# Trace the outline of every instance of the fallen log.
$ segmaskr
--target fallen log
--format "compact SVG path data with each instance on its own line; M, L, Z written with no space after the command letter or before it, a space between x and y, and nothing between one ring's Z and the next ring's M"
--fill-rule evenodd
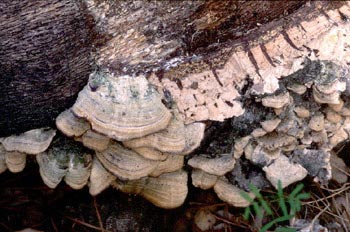
M122 182L114 185L128 192L144 195L155 204L167 208L180 206L187 195L187 173L182 170L184 159L175 156L189 154L203 137L204 124L198 121L223 121L230 118L233 150L228 153L201 154L188 163L211 182L197 184L213 188L221 198L236 206L248 205L239 195L230 194L234 181L224 174L234 172L234 165L243 155L254 164L260 166L274 187L281 178L283 187L302 179L309 173L323 184L330 179L330 151L349 137L349 109L350 81L348 75L350 61L348 27L350 4L346 2L278 3L195 1L174 2L170 1L134 2L87 0L81 2L53 1L1 3L0 8L3 13L0 58L1 75L0 84L4 91L0 98L4 103L0 121L1 136L22 132L33 128L51 126L61 112L72 106L65 114L70 115L60 130L96 152L95 160L104 179L115 182L116 175ZM94 167L89 156L71 159L69 154L74 151L78 157L83 150L63 139L52 146L47 153L40 153L37 158L42 176L52 186L56 186L62 178L75 180L79 168L87 170L83 180L72 185L83 187ZM163 203L154 202L158 197L152 194L153 185L147 185L158 178L172 182L180 180L181 192L176 188L158 192L167 194ZM4 162L9 167L12 152L24 152L15 148L7 149L5 143L11 137L0 139L5 148ZM36 139L26 142L27 134L13 137L25 145L37 143ZM314 154L322 154L318 159L316 167L311 167ZM167 207L165 203L178 193L178 198ZM197 139L190 137L192 131L200 131ZM175 160L179 169L167 168ZM51 166L58 164L54 159L61 159L56 172ZM73 105L74 100L84 84L86 85ZM169 145L157 146L163 141L170 141ZM81 133L71 131L75 126ZM286 168L294 172L283 173ZM223 170L223 162L229 165ZM52 172L61 173L58 178ZM54 17L45 21L48 16ZM119 140L122 144L111 140Z

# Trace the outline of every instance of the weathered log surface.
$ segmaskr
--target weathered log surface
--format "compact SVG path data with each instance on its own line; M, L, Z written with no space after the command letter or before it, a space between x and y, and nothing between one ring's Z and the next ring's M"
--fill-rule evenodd
M54 120L60 112L71 106L75 99L77 94L86 83L88 76L91 71L90 65L91 61L90 56L91 46L89 36L89 26L84 12L76 1L44 0L35 1L27 0L20 0L10 1L6 0L0 2L0 86L1 90L0 97L1 106L0 115L0 136L26 131L33 128L52 125Z
M278 2L192 1L135 1L129 2L112 0L54 1L31 1L1 1L0 7L0 86L2 90L0 97L2 104L0 119L0 136L21 132L34 128L50 125L58 114L73 103L76 94L86 82L90 71L89 58L90 52L94 51L95 64L103 68L107 68L118 74L136 75L140 73L147 73L151 82L159 87L160 91L170 92L172 96L177 102L183 117L187 122L203 120L221 120L244 113L241 99L247 83L247 75L254 84L261 84L261 92L266 93L276 90L277 79L282 75L287 75L299 68L302 60L309 55L313 58L344 60L349 60L349 53L345 51L349 43L346 20L350 12L348 2L314 2L307 4L297 1ZM92 20L95 25L94 30L90 28Z
M149 80L158 87L160 92L164 91L169 92L177 103L183 117L187 122L207 120L222 121L227 118L242 115L245 107L242 100L248 81L254 84L254 91L258 94L273 93L278 87L278 79L300 69L305 58L333 60L344 62L350 57L346 49L349 45L347 17L350 13L349 2L314 2L301 6L302 2L289 2L285 5L280 2L245 2L241 3L224 1L220 3L214 1L202 2L196 1L176 3L152 2L145 4L122 4L111 1L99 1L87 0L88 8L95 18L99 30L111 38L97 51L96 60L98 65L120 74L137 74L138 72L149 73ZM294 13L276 20L284 11L294 10ZM124 12L124 14L117 14L116 10Z
M198 58L198 62L179 63L174 67L164 72L161 78L154 73L149 79L161 89L168 89L177 103L180 110L187 122L205 120L216 120L221 121L227 118L244 114L245 105L243 99L250 82L254 87L248 91L260 94L272 93L278 89L278 79L292 73L301 68L305 58L331 60L347 64L350 60L350 54L348 50L350 45L349 28L348 20L346 15L350 15L350 7L348 2L338 9L327 8L326 3L313 3L309 6L305 6L285 19L262 26L257 32L247 36L245 40L241 39L234 40L227 48L228 53L226 57L218 53L209 59L222 61L221 65L213 66L207 57ZM251 38L254 34L257 38Z

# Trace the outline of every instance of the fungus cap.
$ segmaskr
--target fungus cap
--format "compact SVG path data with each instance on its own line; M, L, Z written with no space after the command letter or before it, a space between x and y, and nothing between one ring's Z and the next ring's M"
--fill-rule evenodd
M68 170L68 168L60 161L55 160L53 156L48 154L49 153L43 152L45 153L38 154L36 157L39 167L39 171L43 181L49 188L55 188L61 181L66 174Z
M6 152L5 155L5 161L6 165L10 172L15 173L21 172L25 168L26 162L26 154L24 153L18 152L14 151L16 152Z
M145 147L141 147L137 148L132 148L132 150L133 150L139 154L147 159L154 160L158 160L162 161L167 159L168 155L168 153L165 153L157 150L153 148Z
M261 122L261 125L263 129L267 132L271 132L275 130L281 122L281 119L277 118L269 120L268 120Z
M84 118L89 122L94 130L116 140L123 141L144 136L166 128L171 119L171 114L167 108L162 104L160 95L156 91L148 82L144 76L133 77L127 76L114 77L113 75L106 73L99 72L91 73L89 83L79 94L77 100L72 109L77 116ZM98 82L98 86L96 86L95 82Z
M283 107L289 104L290 102L290 96L288 91L283 93L282 94L269 96L263 98L262 101L263 106L267 107L274 108L278 109Z
M184 170L180 170L176 172L162 174L158 177L145 177L141 179L123 182L119 181L118 180L112 183L112 186L126 193L139 194L152 203L157 206L162 208L169 209L178 207L182 205L186 197L188 192L187 181L187 174Z
M292 85L288 85L287 88L289 90L294 91L292 92L299 94L297 95L301 95L303 94L307 91L307 87L305 85L295 84L290 84Z
M56 133L56 131L52 129L46 128L41 128L39 129L34 129L21 134L17 136L15 135L10 136L6 138L2 141L2 143L4 147L7 151L16 151L28 154L38 154L46 150L49 146L52 140Z
M75 139L78 141L81 141L85 147L89 148L96 151L102 151L108 148L108 146L110 142L110 138L99 133L95 132L91 130L87 130L80 138Z
M204 135L205 125L204 123L197 122L191 124L185 125L185 147L183 151L181 153L182 155L186 155L189 154L198 147L203 139Z
M101 163L107 170L115 175L119 178L125 180L134 180L148 175L156 168L160 161L149 160L140 155L133 151L128 149L117 143L111 143L109 147L105 150L101 152L96 152L97 157Z
M215 175L210 174L199 169L193 169L191 174L192 182L193 186L198 187L204 190L205 190L209 189L213 187L217 181L219 177Z
M258 138L257 140L259 144L260 145L265 148L269 150L275 150L279 148L286 148L292 145L296 145L297 143L297 141L295 137L284 134L281 134L275 133L273 134L269 134L265 136Z
M84 187L87 183L91 172L91 162L92 158L90 154L76 154L71 155L70 158L68 165L68 171L65 176L64 179L65 181L71 188L76 189L80 189Z
M55 188L61 181L65 177L67 173L71 171L71 172L66 180L69 185L74 188L81 188L80 183L86 183L85 180L86 179L85 175L91 171L84 170L85 166L89 166L90 155L84 152L83 148L80 144L75 142L71 139L60 137L55 140L50 148L46 151L37 155L36 159L39 165L40 174L44 182L47 186L51 188ZM82 180L78 180L81 176Z
M241 192L242 190L235 186L229 183L224 177L220 177L214 186L214 190L219 198L225 202L226 202L236 207L246 207L250 205L250 204L251 203L241 196ZM253 200L256 196L252 193L248 193Z
M291 184L301 180L305 178L307 174L307 170L304 168L299 164L295 164L290 161L286 156L282 155L273 162L273 163L268 166L264 166L263 170L266 174L267 179L270 181L273 186L277 189L278 182L280 179L283 188Z
M111 173L107 171L96 157L93 158L93 159L90 177L89 184L89 193L93 196L97 195L110 186L111 183L116 180L116 177Z
M176 111L173 117L168 126L164 129L158 132L139 138L131 140L125 141L122 143L127 147L132 148L147 147L154 148L162 152L177 153L182 152L184 149L186 144L185 137L185 128L183 122L180 117Z
M76 117L73 113L71 109L68 109L61 113L56 119L56 125L59 130L63 133L69 137L78 137L82 135L89 129L90 129L90 124L84 119Z
M213 158L203 155L201 155L195 156L188 161L188 163L191 167L195 168L200 169L210 174L214 175L221 176L230 171L234 168L235 163L235 159L233 158L232 154L223 154L221 155Z
M181 169L184 165L184 156L169 154L166 160L159 162L159 163L155 169L149 174L149 176L156 177L164 173L174 172Z

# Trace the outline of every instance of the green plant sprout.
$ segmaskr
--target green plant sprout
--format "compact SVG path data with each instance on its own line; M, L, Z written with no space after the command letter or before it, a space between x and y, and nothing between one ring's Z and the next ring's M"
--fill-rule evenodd
M309 193L300 193L304 186L302 183L297 185L293 191L288 196L284 196L281 181L279 180L278 182L276 195L271 196L271 200L269 201L265 200L257 187L252 184L248 185L250 189L256 197L256 200L253 200L245 191L240 193L242 197L251 203L251 205L245 208L244 214L243 216L245 220L248 220L251 214L252 210L258 218L263 218L264 213L274 219L273 220L264 225L258 232L265 232L269 229L274 226L278 226L275 231L280 232L296 232L296 229L287 227L283 227L279 226L280 224L288 221L294 217L301 209L301 200L309 199L310 195ZM275 202L279 203L278 204L277 210L275 213L272 209ZM282 214L278 214L279 210Z

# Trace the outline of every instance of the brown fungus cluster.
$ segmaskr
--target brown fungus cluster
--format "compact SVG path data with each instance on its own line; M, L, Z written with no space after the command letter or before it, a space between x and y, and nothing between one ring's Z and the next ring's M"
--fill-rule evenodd
M57 117L56 126L65 135L71 138L57 139L50 145L57 131L45 128L32 130L19 135L0 139L0 173L8 169L12 172L18 172L24 169L27 154L35 155L43 180L50 188L54 188L63 180L74 189L79 189L88 184L91 195L97 195L110 186L114 187L126 193L139 194L157 206L164 208L172 208L180 206L184 201L188 192L187 173L183 168L186 156L200 145L204 135L205 125L199 122L186 125L180 115L175 103L165 106L162 101L162 97L148 82L145 77L117 76L105 71L91 73L88 84L79 94L75 104ZM326 183L332 176L332 172L337 175L336 180L343 183L346 179L336 169L332 161L338 165L343 165L331 151L339 144L349 139L350 129L350 102L348 98L350 94L350 79L345 67L326 61L307 61L304 68L279 80L279 89L272 94L260 93L258 84L250 86L245 97L249 103L243 116L244 120L240 122L238 117L230 120L234 129L232 133L234 139L231 150L220 153L202 152L191 157L187 164L192 167L191 177L193 186L205 189L213 188L220 199L237 207L246 207L249 203L239 193L244 190L254 197L245 186L237 184L232 176L237 174L237 167L243 164L242 159L258 167L273 186L277 187L277 182L281 179L283 187L303 179L308 174L315 177L316 182Z
M305 60L305 67L289 76L282 78L279 83L279 88L274 94L255 96L256 102L260 102L263 107L273 110L274 114L260 123L260 125L249 134L236 140L234 147L234 157L239 159L242 155L256 165L260 166L273 186L277 187L277 181L281 179L283 187L302 179L308 174L315 177L316 182L326 183L332 177L330 159L332 148L348 139L350 130L350 103L348 99L349 89L347 89L349 78L346 68L328 61L313 61Z
M224 154L213 157L206 155L201 155L195 156L188 161L189 165L194 168L192 171L192 183L195 187L199 187L203 189L208 189L213 188L216 193L220 199L233 205L237 207L246 207L251 203L242 197L240 192L243 191L235 186L229 183L229 181L223 176L227 173L233 169L235 164L235 160L232 154ZM255 196L251 193L247 193L253 198Z
M240 196L239 191L250 189L238 187L239 183L231 181L235 166L243 157L262 171L269 182L276 188L279 180L281 180L283 188L310 175L323 184L332 178L332 172L331 159L334 160L331 155L334 148L339 144L347 140L350 132L350 102L348 98L350 92L348 88L350 79L345 66L337 65L328 61L314 61L306 60L304 68L290 75L279 80L279 89L272 94L259 93L259 86L253 84L248 91L246 97L250 103L247 107L242 124L237 117L231 120L233 128L238 128L237 133L232 132L234 139L232 146L232 153L226 154L200 154L193 157L187 163L193 168L191 176L193 185L203 189L213 188L220 199L238 207L245 207L248 203ZM345 178L337 176L340 182ZM248 109L253 105L255 109Z
M156 205L165 208L171 208L179 206L183 203L187 195L187 174L182 168L184 164L184 156L190 153L199 146L204 134L205 125L201 123L193 123L186 126L180 117L175 104L168 109L162 102L162 97L148 82L145 77L115 76L107 72L96 72L91 74L88 85L80 92L75 104L69 109L59 115L56 120L57 127L61 132L79 142L95 152L91 166L91 172L89 186L91 195L97 195L111 184L122 191L141 195ZM67 183L68 165L64 164L64 173L60 171L60 177L53 181L57 184L64 176ZM51 157L46 155L47 170L54 170L49 159Z
M0 173L1 173L8 169L14 173L21 172L25 168L27 155L37 155L45 151L49 146L53 138L56 134L55 130L47 128L43 128L39 129L34 129L18 135L14 135L4 138L0 138Z
M73 189L80 189L84 187L87 183L91 172L92 160L92 156L87 152L78 144L73 141L63 138L61 138L54 141L48 150L44 152L37 155L36 159L39 165L40 174L45 184L50 188L54 188L60 183L62 179Z

